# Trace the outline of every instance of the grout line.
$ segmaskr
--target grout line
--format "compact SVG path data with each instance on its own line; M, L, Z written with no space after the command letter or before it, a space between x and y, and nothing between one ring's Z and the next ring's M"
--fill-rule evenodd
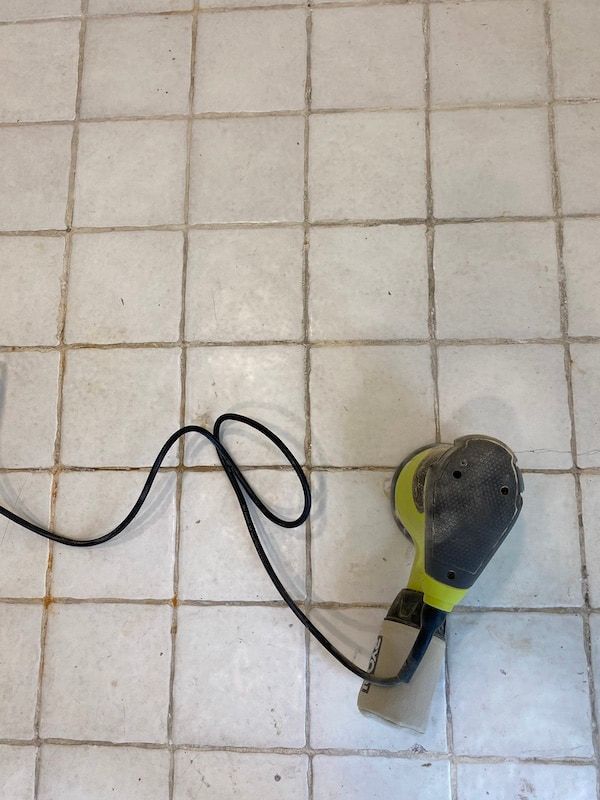
M287 229L304 228L304 221L264 221L258 222L234 221L228 222L194 223L187 225L181 223L145 225L102 226L73 226L69 228L25 229L12 229L0 230L0 237L62 237L68 232L80 235L120 232L203 230L225 230L282 228ZM387 225L402 226L424 226L429 222L439 225L500 224L535 222L553 222L559 218L554 214L538 215L518 215L508 214L501 216L458 217L434 217L430 220L426 217L320 219L310 219L310 227L374 227ZM560 220L600 220L600 213L565 213L560 216Z
M587 668L591 729L596 767L596 797L600 800L600 776L599 769L600 747L598 732L598 724L589 619L590 613L590 603L587 577L581 485L580 476L577 469L578 461L577 434L574 407L574 393L572 377L572 362L569 337L568 299L564 253L564 220L562 214L562 201L559 164L557 151L554 107L551 103L548 107L548 125L551 171L553 208L556 219L555 223L559 290L561 331L564 349L564 364L568 406L571 429L571 450L574 473L574 485L578 519L578 526L581 569L581 577L584 606L582 614L583 640ZM547 75L548 95L552 100L555 95L555 80L552 45L550 0L544 0L544 20L547 56Z
M304 402L305 424L304 456L307 479L311 484L312 458L312 432L310 386L311 362L310 310L309 302L310 278L310 180L309 176L310 154L310 121L312 97L312 22L311 0L306 0L306 68L304 102L304 148L303 177L303 228L304 232L302 290L302 310L304 361ZM310 668L311 636L305 627L304 632L305 660L305 750L311 749L311 672ZM310 516L305 524L305 597L304 612L309 616L312 605L312 522ZM313 757L309 752L307 758L307 800L313 800L314 793L313 772Z
M181 295L181 310L178 347L180 348L180 378L181 386L179 426L185 426L186 410L187 368L186 323L187 279L189 252L189 225L190 207L191 161L193 134L193 113L195 90L196 52L198 25L198 0L194 0L191 34L190 63L186 147L186 167L184 191L184 232ZM174 721L174 690L176 663L179 593L179 562L181 531L183 479L185 468L185 444L183 438L179 440L176 491L176 522L174 556L171 637L171 659L169 683L169 696L167 722L167 735L169 747L169 800L173 800L175 779L175 751L173 739Z
M424 105L389 105L385 106L329 107L311 108L306 111L301 108L289 109L275 109L263 111L209 111L192 113L192 118L199 120L217 120L273 117L338 115L342 114L403 113L423 113ZM578 105L592 105L600 103L600 97L558 99L547 101L518 102L514 101L486 103L432 105L428 100L427 109L430 113L453 113L465 111L493 111L553 108L557 106ZM81 117L78 121L81 125L128 122L168 122L189 120L190 115L186 113L173 113L169 114L145 114L93 115ZM0 120L0 128L46 127L72 125L75 120L67 118L36 120ZM304 6L283 7L297 11ZM255 6L246 10L258 10ZM429 10L429 6L424 4L424 9Z
M75 109L75 116L72 129L69 180L65 216L65 225L67 232L65 236L63 260L63 272L61 278L61 294L57 325L59 361L57 387L56 428L53 456L50 508L50 527L54 528L56 519L58 485L60 473L64 392L64 382L66 367L65 332L72 247L72 234L70 230L72 225L75 199L75 180L77 164L79 133L79 121L81 102L88 0L81 0L81 16L79 34L79 44ZM37 682L36 703L34 719L34 736L39 739L43 697L43 679L49 612L48 608L51 601L52 575L54 552L54 543L48 540L48 557L45 578L45 593L43 605L40 639L40 658ZM33 797L37 800L38 796L41 766L41 748L38 744L35 757Z

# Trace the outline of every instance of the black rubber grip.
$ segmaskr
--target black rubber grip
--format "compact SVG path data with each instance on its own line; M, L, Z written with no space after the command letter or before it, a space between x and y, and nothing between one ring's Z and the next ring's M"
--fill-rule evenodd
M425 548L425 569L430 576L445 584L465 589L471 587L514 525L522 506L523 481L513 453L500 441L485 436L469 436L458 439L428 470L424 490L424 501L426 517Z

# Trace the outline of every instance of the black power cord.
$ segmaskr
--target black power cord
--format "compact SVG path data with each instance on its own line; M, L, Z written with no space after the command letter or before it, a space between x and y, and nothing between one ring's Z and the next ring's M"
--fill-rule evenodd
M218 417L212 432L203 427L192 425L183 427L171 435L162 447L151 468L147 479L138 498L125 518L111 531L92 539L81 539L66 537L32 523L0 505L0 515L36 534L60 544L76 547L90 547L102 544L116 537L127 528L139 513L152 487L161 466L170 449L180 438L189 433L200 434L212 443L238 500L248 531L258 555L268 575L284 601L297 618L331 655L346 668L362 679L379 686L393 686L407 681L406 670L401 670L398 675L385 678L375 677L369 672L360 668L339 651L302 611L291 597L277 575L262 545L252 518L246 497L270 521L281 527L289 529L297 527L304 523L310 514L311 504L311 494L309 484L300 464L282 440L268 428L257 421L242 415L230 413ZM222 424L228 421L240 422L259 432L271 441L281 452L296 474L304 495L304 508L296 519L290 520L279 517L269 509L248 482L220 439Z

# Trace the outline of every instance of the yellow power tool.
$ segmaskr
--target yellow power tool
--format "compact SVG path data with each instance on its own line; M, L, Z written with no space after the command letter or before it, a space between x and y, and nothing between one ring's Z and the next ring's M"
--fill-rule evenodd
M472 435L459 438L452 444L429 445L412 453L397 469L392 486L393 512L400 528L414 542L415 556L407 586L399 593L386 616L371 659L370 670L375 677L397 673L401 681L393 686L383 686L365 680L359 693L358 706L361 711L421 731L425 729L434 690L438 682L445 651L445 622L447 614L460 602L484 569L515 523L522 506L523 479L514 454L501 442L488 436Z

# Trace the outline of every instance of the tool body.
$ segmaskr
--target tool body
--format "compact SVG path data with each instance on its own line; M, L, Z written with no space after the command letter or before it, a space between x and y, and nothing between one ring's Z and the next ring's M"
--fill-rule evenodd
M458 438L453 444L430 445L412 453L397 469L392 486L393 512L401 529L414 543L415 555L407 586L399 593L386 616L371 659L371 668L375 677L399 669L403 681L393 687L381 687L365 680L359 693L358 706L361 711L421 731L425 729L433 694L438 681L445 650L445 617L462 599L484 569L515 523L522 506L523 480L514 455L506 445L490 437L475 435Z

